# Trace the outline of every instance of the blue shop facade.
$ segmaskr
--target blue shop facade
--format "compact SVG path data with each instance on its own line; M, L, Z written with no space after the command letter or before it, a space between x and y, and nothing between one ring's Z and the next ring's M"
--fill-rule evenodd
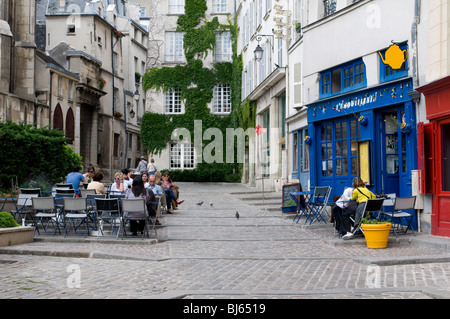
M407 94L413 90L412 80L409 76L382 83L374 87L368 88L362 83L362 87L342 94L322 98L312 104L308 105L307 115L308 127L308 135L303 141L309 145L310 181L311 188L318 186L332 186L331 200L335 195L341 195L345 187L351 187L353 178L359 176L367 183L370 190L377 194L387 194L394 193L398 196L412 196L412 178L411 171L417 169L418 164L417 147L416 118L415 104ZM321 91L326 80L322 77L321 84Z

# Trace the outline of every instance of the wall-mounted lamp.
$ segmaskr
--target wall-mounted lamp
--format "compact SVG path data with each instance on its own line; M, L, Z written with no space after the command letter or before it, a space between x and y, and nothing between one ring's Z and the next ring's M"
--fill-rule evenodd
M271 37L273 40L274 36L272 35L256 35L256 39L258 43L257 46L254 51L254 56L256 60L257 61L259 62L262 58L264 51L260 45L259 46L259 42L263 39L261 38L264 37L268 38L268 42L271 48L272 53L273 51L273 47L271 42L270 39Z
M365 127L368 125L368 121L367 117L361 116L360 116L358 120L361 125Z
M140 98L140 94L138 90L135 91L133 96L135 101L138 101Z
M307 136L304 138L304 140L305 144L310 145L312 144L312 140L311 137Z
M129 113L131 119L132 117L132 119L135 117L135 113L133 109L132 108L130 112Z
M401 128L401 132L404 133L408 134L409 135L411 131L411 125L404 123L402 123L400 127Z

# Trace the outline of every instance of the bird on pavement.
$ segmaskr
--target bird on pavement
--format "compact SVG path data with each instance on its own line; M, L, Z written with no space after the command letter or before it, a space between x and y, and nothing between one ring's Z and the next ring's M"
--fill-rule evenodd
M238 212L236 210L236 215L235 215L238 220L239 218L240 217Z
M213 207L213 203L211 203L210 206Z
M201 206L203 203L203 201L201 202L196 203L196 205L197 205Z

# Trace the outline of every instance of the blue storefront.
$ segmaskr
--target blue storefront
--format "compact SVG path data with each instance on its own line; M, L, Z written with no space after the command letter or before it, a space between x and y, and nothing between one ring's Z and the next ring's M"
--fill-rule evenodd
M370 190L377 194L387 194L394 193L398 196L411 196L412 190L411 170L417 169L417 145L415 109L415 105L407 93L413 90L411 78L402 78L379 85L375 87L358 89L345 94L322 99L308 106L307 114L310 149L309 153L310 173L310 186L332 186L331 200L334 195L341 195L345 187L351 187L354 176L359 176L367 183Z

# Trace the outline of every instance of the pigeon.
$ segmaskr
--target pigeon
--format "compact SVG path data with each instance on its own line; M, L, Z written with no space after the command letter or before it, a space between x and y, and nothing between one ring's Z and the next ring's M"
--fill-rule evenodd
M238 220L239 218L239 214L236 210L236 215L235 215Z
M213 203L211 203L210 206L213 207Z
M203 203L203 201L195 204L201 206Z

